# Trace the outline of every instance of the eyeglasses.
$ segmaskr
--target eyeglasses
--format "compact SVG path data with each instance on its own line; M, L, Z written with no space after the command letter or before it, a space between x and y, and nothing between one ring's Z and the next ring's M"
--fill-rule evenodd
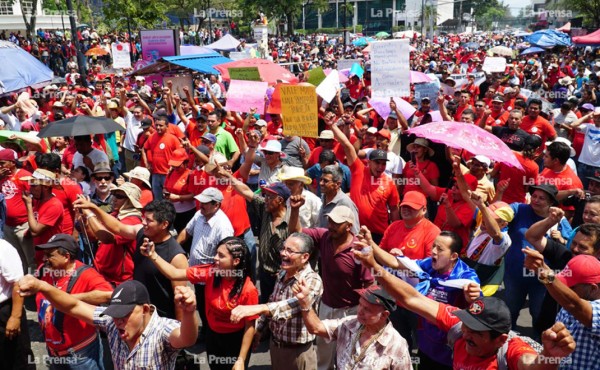
M106 181L110 181L112 180L112 176L95 176L94 178L98 181L102 181L102 180Z
M120 200L126 199L128 198L127 196L123 194L113 193L113 197Z
M300 252L296 251L286 248L279 248L279 253L285 255L299 254L303 254L307 252Z
M267 155L279 154L279 152L275 152L263 150L263 152L266 156Z
M320 183L327 184L331 182L333 182L333 180L331 179L327 179L321 178L319 181Z

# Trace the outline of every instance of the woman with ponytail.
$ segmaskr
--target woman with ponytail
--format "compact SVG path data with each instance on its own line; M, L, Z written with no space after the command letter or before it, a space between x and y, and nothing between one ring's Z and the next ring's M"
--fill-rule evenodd
M232 323L230 319L232 309L239 305L253 305L258 304L258 292L250 278L250 252L242 239L234 237L228 237L220 241L213 264L192 266L186 269L178 269L163 259L156 253L152 242L145 242L141 247L141 253L151 259L154 264L163 275L173 281L183 281L187 280L195 284L200 283L206 283L205 295L206 303L205 307L208 324L206 340L206 347L208 362L211 370L230 369L238 370L247 368L249 361L254 333L254 322L257 317L249 317L237 323Z

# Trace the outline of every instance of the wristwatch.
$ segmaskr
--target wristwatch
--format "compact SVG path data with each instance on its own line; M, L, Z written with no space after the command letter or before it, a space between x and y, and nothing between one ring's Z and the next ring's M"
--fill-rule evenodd
M556 275L554 271L550 270L544 270L539 272L538 278L539 282L540 282L545 285L549 285L553 283L556 277Z

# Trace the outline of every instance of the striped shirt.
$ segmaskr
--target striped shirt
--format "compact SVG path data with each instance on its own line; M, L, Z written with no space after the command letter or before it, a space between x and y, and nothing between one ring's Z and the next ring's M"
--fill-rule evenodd
M260 268L267 273L275 274L280 270L281 260L279 251L289 234L288 225L287 221L282 221L279 225L273 226L271 213L267 212L265 208L265 199L261 196L255 195L249 205L253 210L255 215L257 215L260 228L258 241L259 245L258 250L258 259Z
M96 326L107 334L110 350L115 368L120 370L151 369L159 370L166 369L175 369L175 362L180 349L173 348L169 341L169 337L172 331L180 327L180 322L175 320L159 317L152 305L152 315L149 322L143 332L139 341L131 351L125 342L120 337L119 331L114 323L113 318L108 316L99 316L107 307L97 307L94 312L93 321Z
M205 264L213 264L217 247L219 242L226 237L234 236L233 228L229 219L223 211L220 209L207 221L205 217L198 211L186 226L186 233L193 236L191 247L189 262L189 266Z
M278 275L274 290L267 304L270 314L269 316L263 315L257 320L257 330L261 331L268 322L274 340L278 342L301 344L310 342L314 340L316 336L309 333L303 321L299 303L292 290L295 283L303 278L314 298L313 305L314 310L319 306L320 299L323 292L323 286L321 278L307 263L303 269L299 271L292 278L285 280L286 271L281 271Z

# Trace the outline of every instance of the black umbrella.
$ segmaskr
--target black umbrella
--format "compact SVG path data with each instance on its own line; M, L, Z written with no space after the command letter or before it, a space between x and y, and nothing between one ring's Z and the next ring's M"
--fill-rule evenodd
M51 123L39 132L38 137L53 137L68 136L66 137L99 134L114 132L119 130L124 132L124 128L113 120L105 117L75 116L74 117Z

